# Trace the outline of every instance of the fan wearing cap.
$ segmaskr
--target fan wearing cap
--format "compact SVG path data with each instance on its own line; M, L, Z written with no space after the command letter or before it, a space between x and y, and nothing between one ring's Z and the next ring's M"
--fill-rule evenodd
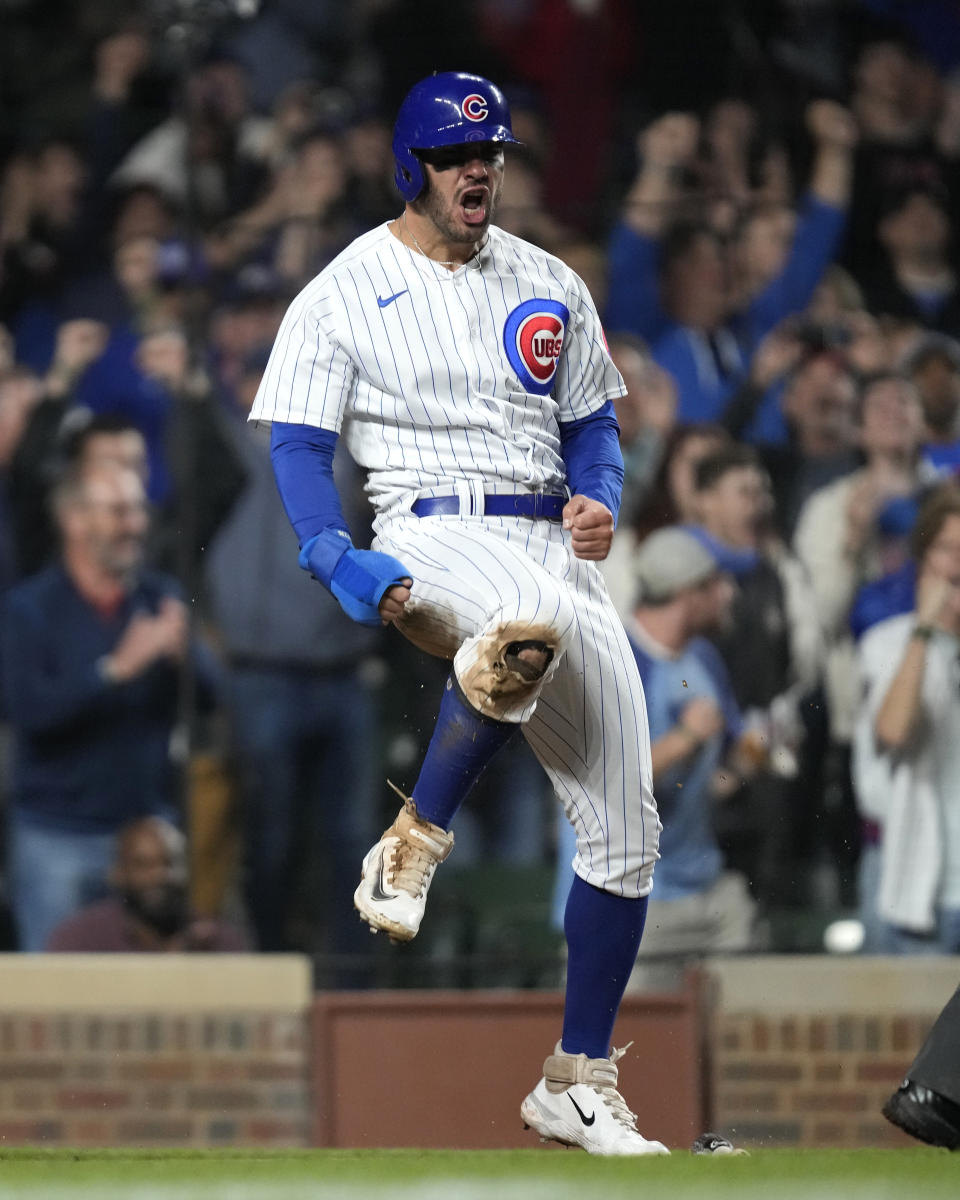
M739 773L749 768L734 751L741 731L740 716L723 660L704 635L728 623L735 590L731 579L705 545L685 529L673 525L651 534L640 546L633 561L638 601L626 627L643 681L650 722L654 783L663 825L660 861L643 942L630 989L669 988L678 982L684 956L749 949L756 907L741 873L726 870L713 825L714 789L720 772ZM665 963L649 960L672 955Z

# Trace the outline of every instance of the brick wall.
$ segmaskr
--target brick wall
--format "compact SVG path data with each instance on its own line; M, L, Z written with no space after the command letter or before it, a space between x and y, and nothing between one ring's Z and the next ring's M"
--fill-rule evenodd
M377 993L311 996L309 964L298 956L0 956L0 1145L181 1146L527 1145L517 1114L518 1099L530 1085L559 1028L563 997L550 993ZM820 1146L905 1145L911 1142L881 1118L880 1107L901 1077L960 976L957 959L887 959L771 956L710 961L698 985L676 996L628 996L618 1022L618 1039L636 1039L635 1058L622 1064L625 1092L647 1128L682 1146L704 1128L717 1128L745 1146ZM413 1081L422 1091L370 1128L368 1092L384 1074ZM460 1104L465 1073L476 1083L470 1108ZM428 1058L436 1068L424 1075L419 1066ZM645 1072L646 1088L636 1086L637 1070ZM425 1129L423 1111L435 1114Z
M787 958L742 959L711 964L710 1087L714 1124L742 1145L843 1147L907 1145L911 1141L881 1117L881 1105L901 1081L918 1048L959 980L956 963L948 959Z
M135 982L129 959L82 957L83 986L68 987L80 981L63 959L0 958L0 1144L95 1146L297 1146L309 1144L311 1107L307 971L297 963L286 981L276 959L189 958L185 964L149 956L140 960ZM15 1010L9 995L19 998L35 985L37 1003ZM190 1001L202 993L205 1006L197 1010ZM218 1003L211 1003L216 990L223 992Z
M850 1014L815 1017L767 1018L763 1016L736 1014L721 1017L716 1026L714 1054L714 1101L720 1123L745 1144L826 1146L901 1145L905 1139L879 1114L883 1102L898 1085L936 1014L919 1013L897 1017Z
M217 1145L304 1145L309 1135L309 1102L305 1028L303 1018L269 1013L168 1015L163 1013L101 1016L0 1014L0 1143L118 1146L134 1143L194 1146Z

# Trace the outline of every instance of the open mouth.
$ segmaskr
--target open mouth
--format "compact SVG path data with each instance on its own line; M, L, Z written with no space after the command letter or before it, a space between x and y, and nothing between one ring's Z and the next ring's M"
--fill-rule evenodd
M465 190L461 196L460 209L463 219L468 225L480 225L486 220L488 211L488 190L484 187L476 187Z

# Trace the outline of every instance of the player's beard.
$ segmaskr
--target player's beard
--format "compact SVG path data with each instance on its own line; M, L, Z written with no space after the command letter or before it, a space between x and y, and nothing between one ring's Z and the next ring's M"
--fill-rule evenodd
M439 233L449 245L481 243L492 220L499 200L501 184L487 183L489 194L485 219L480 225L467 226L457 222L454 214L459 208L459 203L455 200L447 201L438 191L432 180L423 194L413 206L416 210L433 223ZM469 190L465 188L461 192Z

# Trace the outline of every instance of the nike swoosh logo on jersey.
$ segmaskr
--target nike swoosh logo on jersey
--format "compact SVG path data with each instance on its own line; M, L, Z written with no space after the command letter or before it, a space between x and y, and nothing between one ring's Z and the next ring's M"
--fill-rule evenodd
M377 301L378 305L381 309L387 307L401 296L405 294L410 289L404 289L386 298L381 298L378 294Z
M596 1117L595 1112L588 1117L583 1112L573 1097L568 1092L568 1097L579 1115L584 1126L588 1127L594 1124Z
M386 865L386 861L387 850L385 849L381 854L380 871L371 888L371 899L378 902L383 902L391 900L396 896L387 893L384 889Z

